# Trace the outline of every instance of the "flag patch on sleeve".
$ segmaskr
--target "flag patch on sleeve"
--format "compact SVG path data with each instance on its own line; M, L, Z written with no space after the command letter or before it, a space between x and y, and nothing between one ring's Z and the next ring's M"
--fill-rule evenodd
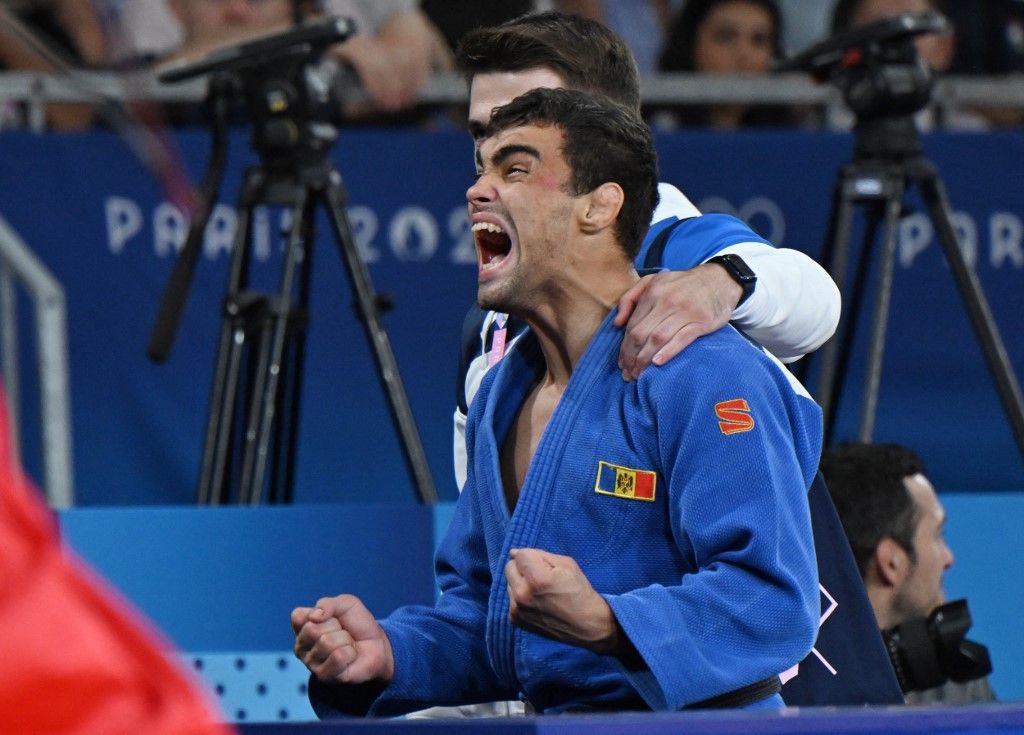
M595 492L601 494L636 500L651 501L655 500L656 472L632 469L616 465L603 461L599 461Z
M726 435L750 431L754 428L755 422L750 407L745 399L738 398L715 403L715 413L718 419L718 425L721 432Z

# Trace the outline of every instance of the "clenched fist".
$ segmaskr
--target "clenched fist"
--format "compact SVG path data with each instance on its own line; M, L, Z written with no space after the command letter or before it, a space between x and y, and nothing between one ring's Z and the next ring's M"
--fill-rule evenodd
M625 638L608 603L592 586L573 558L555 554L539 549L512 549L505 570L510 601L510 618L513 624L569 644L586 648L601 654L618 654Z
M298 607L291 612L291 623L296 636L294 653L318 679L325 683L357 684L375 680L390 682L394 672L394 658L388 636L357 596L343 594L332 598L321 598L314 607Z

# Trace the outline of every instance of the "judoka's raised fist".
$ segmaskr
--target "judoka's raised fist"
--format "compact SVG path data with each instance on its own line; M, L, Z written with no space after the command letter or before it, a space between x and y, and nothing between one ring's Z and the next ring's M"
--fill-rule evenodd
M296 637L294 653L318 679L325 683L357 684L373 680L390 681L394 672L394 659L388 636L357 596L343 594L332 598L321 598L313 608L296 607L291 614L291 623Z
M622 634L610 607L601 595L596 592L573 558L537 549L512 549L505 570L510 601L510 619L513 624L569 644L581 646L602 654L613 654L618 647Z

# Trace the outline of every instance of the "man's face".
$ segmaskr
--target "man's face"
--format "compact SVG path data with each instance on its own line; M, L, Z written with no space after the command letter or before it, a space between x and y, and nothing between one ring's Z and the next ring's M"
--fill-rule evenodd
M534 89L543 88L565 88L565 82L557 72L545 67L533 69L513 72L499 72L476 74L471 81L470 90L468 129L476 142L480 139L495 107L503 106L517 97Z
M945 513L930 482L920 473L904 479L904 484L914 501L919 518L914 537L914 547L915 557L909 572L893 599L893 608L899 622L916 618L926 617L945 600L942 584L943 575L953 562L952 552L946 544L943 536Z
M172 0L171 7L177 14L191 42L213 44L219 41L226 43L236 42L265 33L273 32L290 24L292 17L291 0Z
M480 141L477 153L478 179L467 193L470 220L474 233L478 257L478 302L485 308L524 314L558 291L566 273L565 252L571 236L574 204L580 199L569 194L571 170L562 153L563 137L561 129L551 125L527 125L506 130Z

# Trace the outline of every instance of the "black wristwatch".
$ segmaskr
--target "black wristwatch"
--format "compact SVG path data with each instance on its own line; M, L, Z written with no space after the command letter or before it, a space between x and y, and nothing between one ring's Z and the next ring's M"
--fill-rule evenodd
M732 279L742 287L743 293L736 307L740 306L753 294L757 280L757 276L739 256L734 254L723 254L711 258L706 262L719 264L725 269Z

